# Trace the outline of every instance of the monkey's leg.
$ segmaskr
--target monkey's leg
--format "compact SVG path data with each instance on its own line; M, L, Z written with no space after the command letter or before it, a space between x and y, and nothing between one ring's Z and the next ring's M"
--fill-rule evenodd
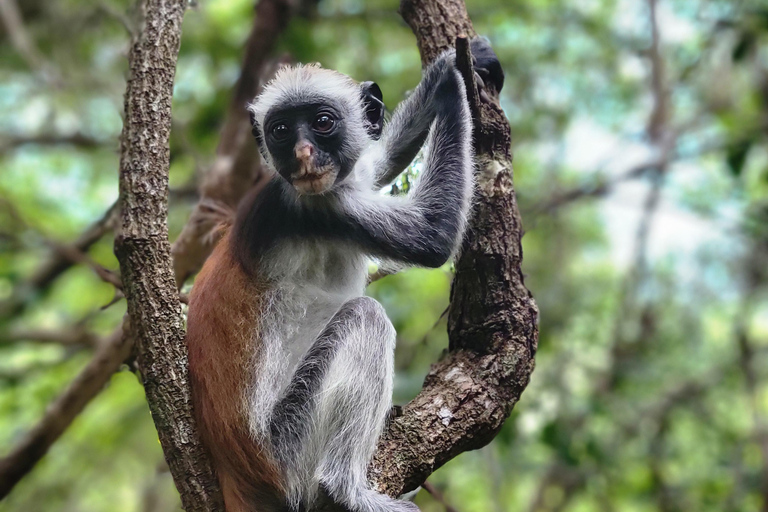
M340 346L326 379L320 404L320 419L326 430L325 449L316 475L331 497L357 512L373 512L418 511L417 507L409 502L394 500L370 489L367 479L367 468L391 408L392 386L394 371L394 353L396 333L382 306L373 299L363 297L347 303L353 312L339 338Z
M282 457L290 480L297 480L300 492L311 487L309 480L319 482L333 500L354 512L419 512L413 503L395 500L370 489L366 477L367 468L391 407L394 360L395 331L382 306L372 298L360 297L347 302L334 316L300 365L287 392L275 411L272 432L273 439L278 440L277 453L288 454L289 459Z

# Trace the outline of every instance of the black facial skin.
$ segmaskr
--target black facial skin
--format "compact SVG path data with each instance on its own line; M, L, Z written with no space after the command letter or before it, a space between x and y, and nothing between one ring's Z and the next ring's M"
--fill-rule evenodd
M296 157L296 146L299 141L305 141L313 146L312 166L316 169L334 174L333 185L343 181L352 171L357 155L350 155L343 152L344 141L347 136L346 123L356 121L345 119L340 110L332 101L321 101L284 104L270 110L265 117L263 131L259 129L251 112L252 132L260 147L267 149L272 156L277 171L288 183L292 183L300 168L301 163ZM368 81L360 84L360 93L365 114L362 121L369 136L376 141L380 138L383 128L385 106L383 102L381 90L376 83Z
M290 183L299 172L300 163L295 154L296 144L303 140L313 145L313 165L316 169L325 168L336 173L335 183L341 181L351 172L354 162L343 154L342 147L346 135L345 120L338 110L331 105L320 103L308 103L299 105L282 105L277 109L271 110L265 118L263 140L273 159L276 169L283 178Z

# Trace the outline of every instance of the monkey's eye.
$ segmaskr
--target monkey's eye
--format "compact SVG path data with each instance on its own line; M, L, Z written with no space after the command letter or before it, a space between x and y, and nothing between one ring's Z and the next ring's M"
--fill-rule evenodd
M314 122L312 126L313 130L319 133L329 133L333 128L335 124L334 118L327 114L321 114L316 117Z
M278 124L271 128L272 134L276 139L281 140L286 139L289 134L289 130L287 124Z

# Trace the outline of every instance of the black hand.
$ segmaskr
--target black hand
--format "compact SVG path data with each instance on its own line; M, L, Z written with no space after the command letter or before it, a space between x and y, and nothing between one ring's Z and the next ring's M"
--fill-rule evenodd
M496 55L489 43L484 38L476 37L469 43L473 58L473 66L476 73L481 78L481 82L478 82L481 99L485 96L487 98L485 91L486 87L490 85L494 88L496 92L500 92L503 87L504 81L504 72Z

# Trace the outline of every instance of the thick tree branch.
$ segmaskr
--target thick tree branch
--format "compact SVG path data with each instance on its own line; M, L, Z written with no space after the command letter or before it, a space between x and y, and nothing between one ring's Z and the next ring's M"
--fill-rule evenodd
M171 125L171 100L186 0L143 0L140 5L143 20L142 29L129 54L130 69L125 98L125 115L121 141L120 190L121 228L116 238L115 250L119 260L130 321L136 332L140 370L143 376L147 399L165 456L187 512L217 510L222 506L221 493L206 452L200 443L193 419L182 314L172 266L167 224L169 141Z
M480 105L480 116L475 133L477 176L476 202L453 284L449 314L449 354L433 366L419 395L403 408L402 415L393 420L381 441L369 473L379 489L391 495L398 495L419 486L430 473L463 451L480 448L492 440L511 411L528 382L538 341L537 308L523 282L521 238L523 232L513 188L509 125L497 101L496 91L490 91L494 103ZM423 63L427 64L444 49L453 45L459 35L474 36L474 32L462 0L402 0L401 13L416 35Z

